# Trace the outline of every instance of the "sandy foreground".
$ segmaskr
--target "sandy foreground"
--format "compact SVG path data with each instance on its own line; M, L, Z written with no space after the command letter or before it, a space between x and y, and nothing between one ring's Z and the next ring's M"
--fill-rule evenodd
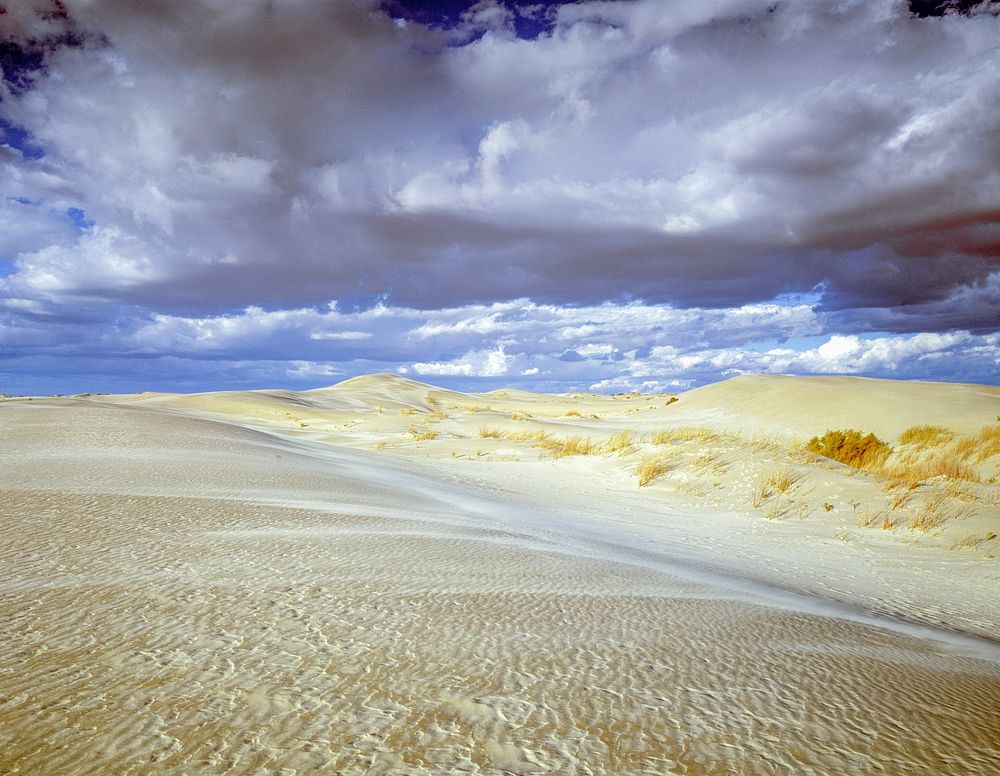
M833 378L746 377L672 397L455 393L393 376L369 376L319 391L5 399L0 412L0 773L131 773L987 774L1000 772L1000 456L988 440L1000 413L1000 388ZM830 428L859 428L893 444L893 477L864 472L806 453L799 443ZM898 442L907 429L924 423L948 430L933 444ZM940 474L926 462L955 458L959 474ZM638 471L651 459L663 464L641 488Z

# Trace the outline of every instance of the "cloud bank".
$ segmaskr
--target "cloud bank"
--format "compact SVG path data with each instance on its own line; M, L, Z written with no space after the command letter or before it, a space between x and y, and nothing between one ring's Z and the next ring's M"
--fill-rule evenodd
M27 0L0 13L0 159L6 183L0 203L0 377L17 390L51 387L194 386L199 363L227 364L217 387L302 381L317 384L371 368L401 370L470 386L499 379L547 388L693 384L744 371L837 372L996 382L1000 284L1000 19L993 3L965 4L965 13L928 12L896 0L853 2L725 0L455 4L448 15L414 11L414 3L298 1Z

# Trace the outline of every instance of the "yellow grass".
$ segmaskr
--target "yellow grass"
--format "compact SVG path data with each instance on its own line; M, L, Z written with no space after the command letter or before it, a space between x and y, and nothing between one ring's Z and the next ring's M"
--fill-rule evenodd
M439 433L434 430L424 430L410 427L409 432L413 437L415 441L424 441L436 439Z
M672 428L662 429L654 433L650 440L653 445L662 445L680 442L684 442L695 441L704 443L712 441L720 438L719 434L707 428L682 427L680 428Z
M955 445L955 452L964 460L969 460L975 463L979 463L995 455L1000 454L1000 424L982 427L976 435L962 440Z
M914 446L919 448L940 446L947 443L953 439L955 435L952 431L942 426L928 425L917 425L906 429L899 437L900 444Z
M921 508L911 519L909 523L909 529L926 533L939 529L948 521L961 517L965 514L965 510L956 507L947 503L947 497L943 494L934 494L925 502Z
M575 410L568 410L564 415L564 417L582 417L582 415L579 411Z
M633 433L629 431L621 431L613 433L604 447L609 452L618 452L622 454L626 453L631 449L635 442L635 438Z
M491 438L498 439L503 438L504 434L501 430L495 428L482 426L484 427L479 427L478 434L480 438Z
M891 480L912 483L918 483L938 477L948 480L966 480L974 483L980 479L972 467L963 461L952 447L937 451L929 457L903 457L895 460L882 471Z
M982 534L972 534L955 543L951 548L952 550L977 549L985 543L993 541L997 539L997 533L992 531L988 531Z
M575 436L560 439L546 435L537 438L536 445L549 451L554 458L559 458L580 455L591 455L600 452L601 445L592 441L589 437Z
M661 454L655 454L653 455L645 456L640 462L636 470L640 487L647 486L656 479L669 471L673 468L675 461L673 457L665 456Z
M801 476L794 473L788 469L784 469L771 472L767 477L767 483L778 493L785 493L794 488L801 479Z

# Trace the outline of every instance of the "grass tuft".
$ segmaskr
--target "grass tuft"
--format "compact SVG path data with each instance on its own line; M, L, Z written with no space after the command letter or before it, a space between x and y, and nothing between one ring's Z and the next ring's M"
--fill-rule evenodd
M631 449L636 441L633 433L629 431L620 431L612 434L604 448L609 452L617 452L623 455L627 454Z
M899 443L904 446L908 445L920 448L941 446L951 441L955 436L954 432L942 426L928 425L917 425L907 429L899 436Z
M645 456L640 462L636 470L640 487L646 486L662 475L668 473L674 466L676 460L672 457L659 454L653 455Z

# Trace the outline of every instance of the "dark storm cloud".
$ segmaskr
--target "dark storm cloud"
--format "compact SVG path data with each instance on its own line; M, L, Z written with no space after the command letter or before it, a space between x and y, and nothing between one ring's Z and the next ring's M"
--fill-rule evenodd
M255 341L276 361L285 329L256 309L299 321L296 376L330 376L377 339L370 329L324 332L329 321L309 315L334 300L385 301L393 322L377 338L395 337L445 317L517 299L525 314L547 316L555 309L598 309L607 300L653 342L658 318L623 313L631 299L662 308L674 325L684 309L703 322L780 299L808 298L813 314L802 334L846 337L867 332L995 331L1000 320L1000 21L993 4L723 0L548 3L273 0L145 0L25 0L0 15L0 120L5 188L0 209L0 342L10 349L89 339L109 353L192 347L186 338L150 336L189 325L214 345L251 357ZM462 328L436 349L382 348L385 362L423 364L429 375L494 375L550 369L576 380L603 362L637 385L657 363L701 377L729 369L892 364L871 352L925 358L906 338L873 349L846 339L809 360L742 355L726 367L725 348L796 335L768 317L705 339L693 323L675 351L652 358L627 331L605 322L600 342L552 340L531 359L527 343L507 330ZM976 340L922 339L923 348L992 349ZM234 320L256 332L238 344L222 335ZM966 371L993 367L969 355Z

